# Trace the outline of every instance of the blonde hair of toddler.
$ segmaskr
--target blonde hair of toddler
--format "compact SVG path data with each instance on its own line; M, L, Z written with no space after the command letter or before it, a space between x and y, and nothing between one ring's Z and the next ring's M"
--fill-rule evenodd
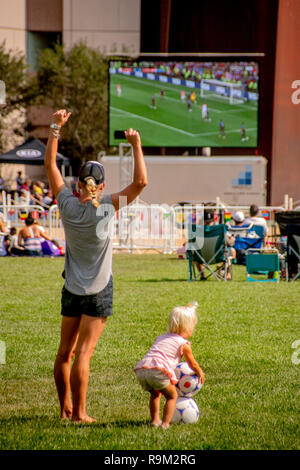
M195 326L197 322L197 318L196 311L198 304L197 302L192 302L185 306L177 306L172 309L169 316L168 333L182 334L192 330Z

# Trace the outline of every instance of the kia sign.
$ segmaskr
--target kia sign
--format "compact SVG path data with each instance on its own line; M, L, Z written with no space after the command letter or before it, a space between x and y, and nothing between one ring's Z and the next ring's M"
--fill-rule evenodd
M23 150L18 150L16 153L16 155L23 158L27 158L38 157L42 155L41 151L33 149L21 149Z

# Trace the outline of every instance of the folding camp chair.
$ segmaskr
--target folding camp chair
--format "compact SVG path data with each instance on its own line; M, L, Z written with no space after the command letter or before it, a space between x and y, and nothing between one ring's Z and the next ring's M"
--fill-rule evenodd
M238 264L246 264L245 256L248 249L261 249L263 245L264 241L264 230L263 226L251 224L247 226L234 226L228 225L227 228L229 234L233 234L235 238L234 247L236 251L237 256L236 260Z
M251 248L246 251L246 281L273 282L279 282L280 276L280 267L279 254L277 249L275 248L251 249ZM272 274L272 277L269 275Z
M287 211L283 212L275 213L275 219L279 227L281 238L281 243L280 243L284 266L281 267L285 272L286 281L298 279L300 275L299 271L300 251L300 211Z
M287 229L287 245L286 268L286 272L288 273L290 281L294 281L298 279L300 275L300 225L292 224L288 224Z
M226 227L223 223L219 225L207 226L202 226L190 225L188 228L188 241L187 245L188 271L189 281L193 281L201 277L204 272L209 272L206 279L212 276L219 281L226 281L229 272L232 280L232 271L231 258L225 243L225 237ZM201 233L201 247L198 248L195 233ZM196 275L195 265L196 264L203 266ZM214 266L219 263L222 263L221 266Z

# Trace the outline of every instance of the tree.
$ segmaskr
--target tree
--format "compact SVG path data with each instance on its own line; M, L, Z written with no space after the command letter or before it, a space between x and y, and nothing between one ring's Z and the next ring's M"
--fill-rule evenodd
M26 134L26 116L25 109L33 100L37 94L37 90L35 77L28 72L25 57L19 52L15 52L11 50L6 50L5 41L0 46L0 79L4 85L5 93L4 99L0 101L0 153L7 151L24 141Z
M46 49L42 51L39 60L39 69L37 73L37 79L40 92L39 104L50 104L53 109L66 109L72 112L72 116L63 130L63 138L60 145L60 151L67 156L84 160L96 159L98 153L106 147L108 119L107 113L108 93L108 60L99 51L88 47L80 42L67 51L61 44L56 44L53 49Z

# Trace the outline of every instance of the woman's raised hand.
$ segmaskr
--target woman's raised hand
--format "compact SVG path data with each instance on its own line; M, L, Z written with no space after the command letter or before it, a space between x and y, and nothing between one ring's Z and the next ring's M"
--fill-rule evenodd
M141 141L139 132L131 128L126 131L125 132L125 136L128 142L129 143L133 146L136 146L141 144Z
M59 110L54 113L52 117L52 119L54 123L61 127L67 122L71 114L71 112L68 113L67 111L63 109L64 110Z

